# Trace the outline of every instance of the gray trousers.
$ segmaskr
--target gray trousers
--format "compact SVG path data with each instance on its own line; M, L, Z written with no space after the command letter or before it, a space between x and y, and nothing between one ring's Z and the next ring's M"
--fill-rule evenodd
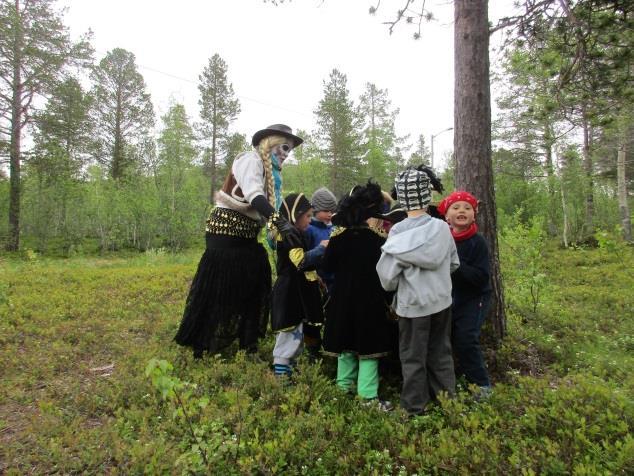
M302 352L304 344L303 333L303 323L300 323L298 326L287 331L280 331L277 335L275 345L273 351L274 364L289 365L295 365L297 359Z
M410 414L422 414L431 396L430 390L435 395L442 391L446 391L452 396L455 392L455 377L451 343L451 306L444 310L428 316L412 318L399 317L399 352L403 377L403 385L401 395L401 406Z

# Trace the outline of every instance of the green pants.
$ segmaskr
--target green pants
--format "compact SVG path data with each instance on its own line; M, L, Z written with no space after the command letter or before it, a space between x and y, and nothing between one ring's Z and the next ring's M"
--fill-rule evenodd
M359 359L356 354L346 352L338 355L337 378L336 382L339 387L345 391L350 391L356 382L357 394L364 399L378 398L378 387L379 383L378 366L378 359Z

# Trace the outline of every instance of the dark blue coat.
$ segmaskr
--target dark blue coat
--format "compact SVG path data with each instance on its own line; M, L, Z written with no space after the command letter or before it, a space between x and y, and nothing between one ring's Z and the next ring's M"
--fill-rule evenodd
M460 266L452 275L452 286L453 306L454 310L474 299L480 300L486 295L491 293L489 258L489 253L486 241L480 233L478 233L463 241L455 242L460 262Z
M328 225L314 218L306 231L306 233L308 244L308 249L312 250L318 247L323 240L329 240L331 232L333 227L332 224ZM334 282L334 273L325 271L320 265L317 269L318 274L326 286L329 293Z

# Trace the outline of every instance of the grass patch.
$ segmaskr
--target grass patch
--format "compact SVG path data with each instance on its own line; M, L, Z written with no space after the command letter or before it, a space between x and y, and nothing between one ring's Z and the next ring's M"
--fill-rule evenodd
M631 249L622 250L617 258L600 250L546 250L542 273L546 276L538 305L522 308L520 299L509 314L509 336L495 357L496 390L489 400L478 404L465 389L453 400L443 400L424 417L411 421L398 411L386 415L363 407L354 399L342 395L332 383L334 363L328 359L320 366L301 361L301 371L292 387L272 377L269 367L273 336L263 341L257 361L232 352L198 361L172 342L199 253L174 254L154 251L122 257L47 259L37 256L1 259L0 266L0 471L6 474L80 473L97 474L437 474L535 474L539 473L626 474L634 472L633 405L634 386L633 323L634 256ZM398 387L386 386L385 396L398 398ZM152 358L156 367L145 371Z

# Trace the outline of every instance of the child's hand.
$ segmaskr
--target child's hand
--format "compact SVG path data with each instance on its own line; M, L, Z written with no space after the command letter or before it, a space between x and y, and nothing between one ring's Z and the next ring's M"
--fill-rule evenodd
M329 240L322 240L320 243L321 246L327 247L329 242Z

